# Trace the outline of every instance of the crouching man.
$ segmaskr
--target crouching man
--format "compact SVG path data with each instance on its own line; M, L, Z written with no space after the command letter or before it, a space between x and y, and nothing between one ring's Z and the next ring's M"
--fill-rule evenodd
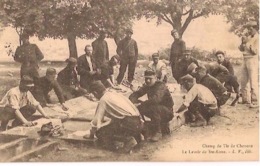
M90 92L93 93L96 98L100 100L96 110L94 118L91 123L92 127L90 131L90 138L93 138L95 135L103 146L107 149L113 150L117 150L127 153L131 151L137 144L140 139L140 134L142 129L143 123L141 119L140 114L138 110L135 106L129 99L118 93L106 91L106 89L100 81L95 81L90 86ZM118 141L124 143L124 146L120 149L115 145ZM110 119L104 121L105 117ZM86 136L83 137L86 138Z
M6 130L7 125L9 121L10 120L15 119L12 124L12 128L13 127L24 124L29 127L35 125L30 121L28 121L28 117L29 119L36 111L37 109L45 118L49 118L48 117L41 106L39 102L35 100L35 99L29 90L34 86L33 79L28 76L24 75L20 81L20 85L9 90L2 100L0 104L4 107L2 108L0 107L1 111L0 115L1 125L1 130Z
M184 96L184 98L183 103L177 111L177 113L179 113L188 109L188 111L184 113L185 117L185 122L190 124L191 127L196 127L203 126L209 123L210 118L215 115L215 114L217 110L217 101L215 97L211 91L206 87L200 84L196 84L194 78L190 75L186 75L182 77L181 76L180 82L181 86L189 92Z
M140 103L140 105L138 105L138 111L139 109L141 115L149 117L151 119L151 123L153 131L152 136L149 141L156 142L163 136L161 135L170 134L169 123L169 121L171 121L173 117L173 107L174 103L171 95L168 88L167 87L164 82L158 81L157 80L156 73L152 70L146 70L144 74L145 80L145 85L135 92L129 96L129 99L134 103ZM138 99L144 95L147 94L148 98L149 99L143 102L142 102Z

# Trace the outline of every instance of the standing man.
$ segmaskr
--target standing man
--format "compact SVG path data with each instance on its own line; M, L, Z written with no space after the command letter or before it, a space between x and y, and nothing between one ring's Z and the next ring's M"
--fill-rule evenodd
M86 45L85 48L85 54L80 56L78 59L78 64L77 69L78 73L80 76L80 85L81 87L86 89L89 90L89 86L91 83L92 82L97 79L97 78L100 73L100 69L97 69L96 66L94 59L93 61L92 52L92 48L90 45Z
M128 82L130 83L133 81L134 77L135 69L138 57L138 51L137 42L133 39L131 37L133 33L133 30L131 29L127 29L125 38L121 40L118 44L117 51L117 53L120 57L120 65L119 74L117 78L117 83L120 85L124 77L124 75L126 71L127 65L128 67Z
M164 82L158 81L157 80L156 74L154 71L150 70L146 70L144 74L145 80L145 85L130 95L129 98L132 102L137 104L140 103L137 108L142 116L146 116L150 118L153 131L150 141L155 142L159 141L159 139L163 136L161 135L170 134L169 123L169 121L171 121L173 117L173 107L174 103L171 95L168 88L167 87ZM148 98L149 99L143 102L142 102L138 99L144 95L147 94Z
M178 81L177 74L177 67L178 69L177 64L178 62L181 58L183 54L186 49L186 45L184 41L181 39L177 30L172 30L171 33L172 37L173 35L174 41L171 46L170 59L171 66L172 70L172 74L176 81Z
M155 53L152 55L152 59L153 61L148 65L148 69L153 70L156 74L158 80L166 83L167 81L167 71L166 64L160 60L159 59L159 53Z
M19 45L15 52L14 59L16 62L20 62L21 64L21 69L20 74L22 79L23 74L24 75L28 75L33 78L35 84L37 84L37 82L39 78L39 74L38 69L39 71L39 67L38 63L44 58L44 56L36 44L31 44L29 41L29 35L25 33L24 32L21 36L22 44L20 47Z
M241 75L242 75L241 83L242 103L245 104L250 104L250 107L255 108L259 107L258 106L258 48L259 44L258 39L258 27L256 22L252 21L246 25L246 28L248 28L248 32L249 36L243 38L242 42L239 48L239 49L243 54L244 60L243 67Z
M92 41L93 53L93 58L95 62L97 67L99 68L102 65L108 62L109 60L109 54L108 45L106 41L104 40L107 36L107 33L103 30L101 30L100 33L99 37L93 42Z

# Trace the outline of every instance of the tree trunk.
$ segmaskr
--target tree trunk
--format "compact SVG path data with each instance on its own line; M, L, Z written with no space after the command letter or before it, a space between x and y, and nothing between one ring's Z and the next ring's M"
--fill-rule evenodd
M69 57L72 57L77 58L78 57L77 52L76 40L76 36L74 34L70 33L69 35L68 33L67 41L68 39L69 53Z

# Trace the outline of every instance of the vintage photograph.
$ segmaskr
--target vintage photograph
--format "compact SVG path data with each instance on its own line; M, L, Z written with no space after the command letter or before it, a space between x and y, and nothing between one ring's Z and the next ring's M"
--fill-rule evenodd
M253 0L0 0L0 157L0 162L137 162L188 162L259 161L259 66L259 0Z

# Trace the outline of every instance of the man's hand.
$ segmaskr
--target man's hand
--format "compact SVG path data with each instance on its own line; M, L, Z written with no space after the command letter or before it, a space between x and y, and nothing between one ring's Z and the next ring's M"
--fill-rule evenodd
M63 102L61 105L61 107L63 110L64 111L68 111L70 109L66 106L65 105Z
M22 125L28 127L29 127L37 125L37 122L35 122L27 121L27 122Z
M47 103L46 106L49 107L54 107L56 105L54 104Z

